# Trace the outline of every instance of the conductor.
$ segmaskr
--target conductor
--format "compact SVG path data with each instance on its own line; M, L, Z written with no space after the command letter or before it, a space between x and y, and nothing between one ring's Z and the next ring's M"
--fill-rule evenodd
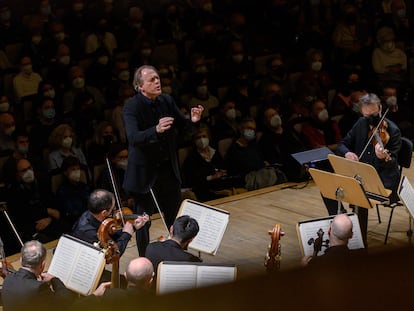
M173 98L166 94L161 94L161 84L158 72L153 66L143 65L134 72L133 86L138 93L128 100L124 106L123 113L129 153L128 164L122 187L134 197L136 204L134 212L138 214L146 213L152 216L155 206L151 191L156 195L159 206L165 217L167 229L173 224L181 201L181 181L177 153L176 137L180 132L192 130L191 124L199 121L204 108L200 106L191 108L191 122L187 120L178 108ZM150 221L144 227L136 231L137 245L140 256L145 256L145 249L149 242L149 233Z

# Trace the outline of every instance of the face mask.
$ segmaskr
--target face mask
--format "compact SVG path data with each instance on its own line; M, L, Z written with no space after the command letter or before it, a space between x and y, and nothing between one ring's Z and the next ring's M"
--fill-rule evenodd
M395 44L392 40L391 42L387 42L382 45L382 49L387 52L390 52L394 51L395 47Z
M282 121L279 115L276 115L272 116L272 117L270 121L271 126L275 128L279 128L282 124Z
M42 7L41 10L42 15L49 16L51 13L51 7L49 6L45 6L47 7Z
M170 86L164 86L166 87L162 87L162 92L167 94L171 95L172 91L172 87Z
M70 172L68 178L73 182L78 183L80 180L81 175L81 171L79 170L75 170Z
M143 26L142 25L141 23L134 23L133 22L132 27L136 29L139 29Z
M30 75L33 71L32 65L30 64L22 66L22 72L27 75Z
M406 11L405 9L401 9L397 11L397 16L402 19L406 17Z
M244 130L243 134L246 140L250 141L254 140L256 136L255 135L255 131L251 129L248 129Z
M118 76L119 80L124 81L128 81L130 77L130 72L128 70L124 70L120 72Z
M207 3L203 5L203 10L208 12L212 12L213 9L212 4L213 3Z
M63 32L59 32L55 34L54 37L57 41L63 41L65 38L65 33Z
M23 182L28 183L32 183L34 180L34 171L30 169L31 170L27 170L22 176L22 178Z
M243 54L237 54L232 56L234 62L239 63L241 63L243 59Z
M285 76L286 72L285 68L283 67L285 66L274 66L276 67L272 67L271 74L274 77L279 78L283 78Z
M71 148L72 144L73 141L71 137L67 137L62 140L62 144L61 144L63 148Z
M2 102L4 103L0 103L0 112L6 112L8 111L10 107L9 102Z
M197 139L195 142L196 145L199 150L204 149L209 146L209 139L205 137L204 137Z
M142 51L141 49L141 53L143 56L147 56L151 55L152 51L151 49L143 49Z
M318 113L318 118L321 122L325 122L328 121L329 117L329 115L327 109L324 109Z
M56 113L55 109L53 108L48 108L50 109L45 109L43 112L43 116L47 119L53 119L55 117Z
M83 10L84 6L84 4L82 3L77 3L73 5L73 9L75 12L79 12Z
M63 56L59 58L59 62L64 65L68 65L70 62L70 56L68 55L64 55L66 56Z
M11 16L11 15L10 11L5 11L7 12L2 12L0 15L1 20L6 22L10 20Z
M370 125L374 127L376 127L378 124L381 118L380 114L376 114L378 115L371 115L366 117L367 120L369 124Z
M197 93L203 96L205 96L207 94L208 90L207 86L203 85L202 86L198 86L197 89Z
M322 67L322 62L318 61L314 61L316 62L312 62L311 66L312 70L316 71L320 71Z
M200 66L198 66L195 68L195 72L198 73L207 73L208 71L207 67L204 65Z
M28 146L26 146L18 145L18 146L17 148L19 153L24 154L24 155L28 153Z
M235 108L230 108L232 109L228 109L226 112L226 117L231 120L234 120L236 117L236 112Z
M46 91L42 94L46 97L53 98L54 98L56 94L55 95L55 90L53 89L51 89Z
M11 126L13 127L10 127L6 129L5 128L5 133L7 136L11 136L15 130L15 126Z
M107 135L103 136L103 139L104 145L108 146L109 145L113 143L114 142L114 138L113 135Z
M397 104L397 98L395 96L391 96L387 98L386 103L388 106L393 107L391 106L396 106Z
M360 111L359 103L353 103L352 106L352 110L357 113L361 112Z
M85 82L84 78L80 77L73 79L72 84L73 87L77 89L80 89L84 87L85 83Z
M128 160L121 160L116 163L116 167L120 168L121 169L125 170L127 169L128 161Z
M33 36L32 39L32 44L33 42L36 46L37 45L41 42L42 38L42 36Z
M107 64L109 60L108 56L102 56L98 58L98 63L102 65L107 65Z

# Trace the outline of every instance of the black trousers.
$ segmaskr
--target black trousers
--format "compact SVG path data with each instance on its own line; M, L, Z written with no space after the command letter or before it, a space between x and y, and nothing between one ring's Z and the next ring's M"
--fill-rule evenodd
M152 188L154 194L162 213L163 213L167 227L165 234L167 237L169 228L174 222L182 200L181 193L181 186L179 181L176 177L169 163L165 163L159 167L155 183ZM135 205L134 213L140 215L145 212L146 214L151 215L158 212L153 198L150 192L147 193L134 195ZM138 250L140 257L145 256L145 250L150 241L149 230L152 222L148 222L144 227L136 231L136 241Z

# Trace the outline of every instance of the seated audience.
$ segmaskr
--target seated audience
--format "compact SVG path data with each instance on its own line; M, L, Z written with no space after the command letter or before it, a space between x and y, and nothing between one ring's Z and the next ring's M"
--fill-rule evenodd
M6 155L14 150L14 142L12 138L12 135L16 128L16 124L14 115L10 113L6 112L0 114L0 151L2 155Z
M37 73L33 72L32 63L30 57L25 56L21 58L20 65L20 72L14 77L13 82L13 88L16 102L19 106L24 98L37 94L38 86L41 81L42 81L42 77Z

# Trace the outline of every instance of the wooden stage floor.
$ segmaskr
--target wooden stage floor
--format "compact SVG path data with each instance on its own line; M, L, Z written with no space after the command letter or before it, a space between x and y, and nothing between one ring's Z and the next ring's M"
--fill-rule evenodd
M215 256L200 254L205 263L234 263L238 268L238 280L252 276L265 273L264 260L270 240L268 232L275 224L280 223L285 236L281 238L282 255L281 270L293 269L300 266L301 254L298 237L296 231L296 224L300 221L327 216L327 212L320 195L319 188L312 181L308 184L300 184L282 189L278 186L271 187L209 202L207 204L215 206L230 212L230 219L220 247ZM410 218L409 214L405 207L397 207L394 212L388 243L384 246L384 241L390 212L389 208L379 207L382 222L379 223L375 208L369 211L368 232L368 249L370 253L381 251L403 246L408 246L411 242L407 236ZM126 263L137 255L135 240L131 240L127 250L121 259L121 271L124 271ZM151 229L151 240L155 239L161 235L167 235L160 219L154 220ZM404 169L403 174L408 177L410 183L414 185L414 168Z

